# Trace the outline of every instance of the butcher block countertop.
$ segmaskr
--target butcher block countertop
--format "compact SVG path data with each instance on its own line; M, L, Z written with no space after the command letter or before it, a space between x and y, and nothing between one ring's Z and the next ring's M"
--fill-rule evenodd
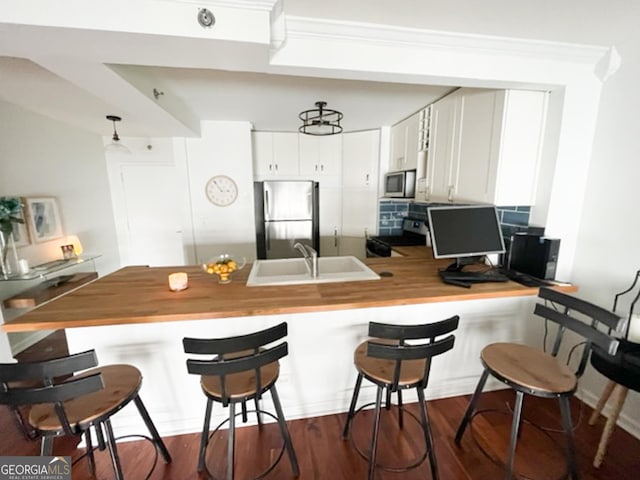
M80 327L144 323L327 311L372 307L536 295L539 289L523 286L513 282L475 284L469 289L443 284L437 274L437 270L446 266L450 261L433 260L427 247L403 247L403 257L375 258L366 259L366 264L378 274L385 272L381 280L281 286L249 287L245 286L251 265L235 273L230 284L218 284L216 278L203 272L199 266L165 267L129 266L101 278L60 298L45 304L4 324L3 331L13 332ZM173 292L168 289L168 274L180 271L188 272L189 286L185 291ZM575 287L560 287L566 291L576 291Z

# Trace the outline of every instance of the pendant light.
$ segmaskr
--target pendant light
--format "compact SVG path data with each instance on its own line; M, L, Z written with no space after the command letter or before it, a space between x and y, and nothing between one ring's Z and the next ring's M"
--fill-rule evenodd
M106 119L113 122L113 131L112 142L105 146L105 151L112 153L125 154L129 154L132 152L126 146L122 144L118 135L116 127L116 122L122 121L122 118L118 116L112 115L107 115Z
M299 128L299 132L310 135L322 136L338 134L344 130L339 123L343 117L342 113L338 111L325 108L327 103L323 101L319 101L315 103L317 108L301 112L298 117L304 122Z

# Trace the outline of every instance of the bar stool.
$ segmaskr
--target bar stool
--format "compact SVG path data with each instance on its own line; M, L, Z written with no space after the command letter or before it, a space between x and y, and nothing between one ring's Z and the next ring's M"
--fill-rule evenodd
M60 435L85 435L90 473L95 476L95 463L90 430L93 426L98 441L98 447L101 451L108 447L116 479L124 479L110 418L133 400L152 437L152 441L167 463L171 463L171 457L156 429L138 393L142 383L142 375L138 369L130 365L112 365L96 368L98 361L94 350L50 360L7 364L0 364L0 404L6 405L15 410L22 406L31 406L28 416L28 423L41 438L41 455L51 457L54 437Z
M628 310L626 330L615 355L610 355L596 346L592 346L591 364L597 371L609 380L589 420L589 425L594 425L613 391L617 390L616 400L613 409L608 417L599 442L598 449L593 462L594 467L599 468L603 462L607 447L620 413L624 405L629 389L640 393L640 343L629 340L634 309L640 300L640 291L637 287L640 283L640 269L636 274L632 283L629 287L615 295L612 310L617 313L622 297L627 296ZM628 300L632 295L632 301Z
M615 355L611 355L594 346L591 357L591 364L597 371L609 379L608 383L589 420L589 425L594 425L615 388L617 392L615 404L605 424L593 463L594 467L599 468L603 462L607 447L620 413L624 405L629 389L640 393L640 344L621 339L619 348Z
M205 464L205 456L210 437L210 424L213 401L220 402L222 406L230 408L228 418L215 428L211 434L215 434L225 422L229 422L227 470L227 480L233 480L235 455L234 456L236 404L241 404L243 421L247 421L247 411L246 402L254 400L259 424L261 414L265 414L277 420L283 440L283 446L278 456L267 469L255 478L261 478L267 474L277 465L286 449L295 476L299 476L299 468L275 384L279 374L279 359L289 354L286 341L270 348L266 346L287 336L287 323L282 323L274 327L246 335L214 339L183 338L184 353L206 355L215 355L211 360L187 359L188 373L200 375L200 385L207 399L204 424L201 436L197 469L199 473L205 470L211 476ZM270 392L276 412L275 416L259 408L259 400L266 391Z
M397 392L398 399L399 427L403 429L403 419L402 390L415 388L418 396L422 428L426 447L424 455L415 463L404 468L406 470L419 466L429 456L432 479L439 479L437 465L424 394L428 382L432 358L448 351L453 348L455 338L453 334L442 338L437 338L450 333L458 328L459 316L454 316L448 319L433 323L420 325L395 325L370 322L368 334L373 338L360 344L356 349L354 356L354 363L358 373L350 406L343 432L343 438L347 439L355 415L370 404L365 405L355 410L363 377L377 386L374 421L370 447L368 478L373 480L376 467L394 471L399 469L392 469L376 464L376 456L383 391L387 391L387 407L389 407L391 394ZM356 449L366 460L366 455Z
M512 479L524 394L547 398L558 398L567 445L567 459L568 471L572 478L579 479L579 473L576 461L569 401L576 390L578 381L586 367L592 343L607 352L615 353L619 341L597 329L599 325L616 330L625 322L614 313L575 297L550 288L540 288L539 298L551 303L552 307L537 302L534 310L535 314L545 319L545 333L548 320L557 323L558 327L552 350L548 353L540 349L515 343L496 343L485 346L481 353L481 360L484 370L455 436L455 443L459 446L466 428L475 413L476 404L488 378L489 374L516 391L516 401L513 413L509 450L504 479ZM571 330L585 340L582 354L576 372L557 358L566 330Z

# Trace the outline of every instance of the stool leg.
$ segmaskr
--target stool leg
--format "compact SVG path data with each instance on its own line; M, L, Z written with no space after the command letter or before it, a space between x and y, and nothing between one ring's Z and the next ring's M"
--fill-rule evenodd
M172 460L167 448L166 447L153 422L152 421L146 408L139 395L135 395L134 400L135 404L149 431L155 443L166 463L170 463Z
M246 423L248 419L247 410L246 401L243 401L241 404L242 418L243 423Z
M208 443L210 424L211 415L213 403L212 399L207 398L207 403L205 413L205 418L202 432L201 437L198 460L197 471L202 472L205 467L205 457Z
M516 391L516 400L514 408L511 432L510 445L508 456L505 480L511 480L512 478L517 442L519 435L519 431L523 400L524 396L524 392Z
M377 390L375 410L375 415L371 442L370 457L368 480L374 480L375 472L376 456L378 436L379 432L380 414L382 402L383 387L379 386L378 385Z
M101 423L98 423L94 424L94 430L95 430L98 443L98 448L100 451L104 451L106 447L106 442L105 444L104 436Z
M455 440L456 445L460 446L460 443L465 430L474 412L476 404L481 394L488 377L489 372L486 368L483 372L468 406L464 416L460 424L456 433Z
M52 455L53 445L53 436L51 435L44 435L41 440L41 451L40 455L43 456L50 456Z
M391 390L389 387L386 389L386 393L385 406L386 410L389 410L391 406Z
M617 422L619 415L624 404L628 393L628 388L620 386L617 387L618 393L614 406L614 408L607 420L600 440L596 456L593 463L594 467L599 468L604 458L610 438Z
M425 438L426 447L428 451L432 480L438 480L439 478L436 456L435 455L433 437L429 420L423 389L418 386L417 391L420 406L420 410Z
M575 447L574 442L573 431L569 401L569 397L564 396L559 399L562 418L567 443L568 467L570 476L574 480L579 480L579 474L576 461Z
M262 427L262 416L260 408L260 401L257 396L254 399L256 413L257 421L259 427Z
M229 405L229 426L228 441L227 480L233 480L234 476L234 467L235 453L234 449L235 439L235 403L231 402Z
M274 406L276 410L278 422L280 427L281 433L283 437L292 468L295 477L299 477L299 468L296 456L283 412L275 384L271 388L271 393L273 400Z
M402 391L398 389L397 393L398 399L398 420L399 428L402 429L403 427L403 406Z
M611 395L616 385L616 383L612 381L609 381L606 386L589 420L588 425L594 425Z
M346 439L349 433L350 426L353 418L362 381L363 377L363 374L358 374L349 410L343 431L343 439Z
M89 471L91 476L95 478L95 461L92 443L91 432L89 428L85 433L86 448L89 466Z
M110 419L104 421L105 428L105 432L107 439L107 444L110 454L114 471L115 477L118 480L122 480L124 479L118 454L117 449L115 438L111 424Z

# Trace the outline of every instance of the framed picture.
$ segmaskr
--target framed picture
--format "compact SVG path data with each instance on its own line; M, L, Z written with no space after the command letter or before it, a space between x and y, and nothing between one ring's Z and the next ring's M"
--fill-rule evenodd
M26 223L13 223L13 232L14 240L16 247L28 246L31 242L28 231L25 212L26 206L26 199L22 198L21 201L25 206L17 217L23 219Z
M26 203L29 229L35 243L44 242L62 237L63 233L61 221L56 199L52 197L43 197L39 198L27 198Z

